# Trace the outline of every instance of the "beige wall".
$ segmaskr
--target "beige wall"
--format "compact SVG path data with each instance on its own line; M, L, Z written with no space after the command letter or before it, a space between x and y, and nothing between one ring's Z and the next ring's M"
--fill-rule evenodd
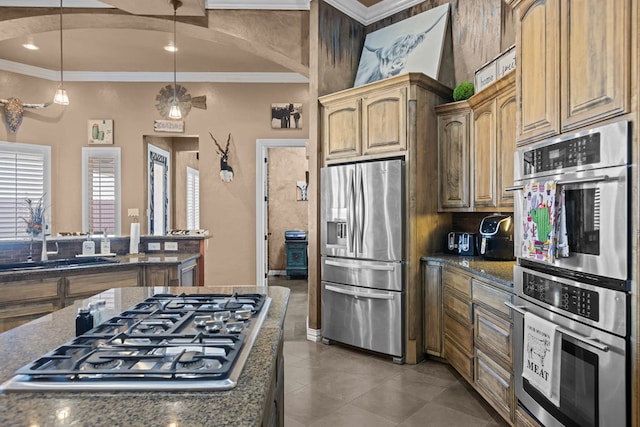
M268 157L269 161L268 166L269 186L268 221L269 243L268 270L286 270L286 264L284 231L296 229L306 231L308 227L308 201L297 201L296 181L305 181L305 173L309 171L305 148L295 148L269 148Z
M6 126L0 126L0 140L48 145L52 146L52 230L81 230L81 147L87 146L87 119L114 119L114 145L122 149L122 231L127 234L131 223L126 214L128 208L139 208L141 213L145 212L146 171L144 135L152 135L164 139L176 136L191 136L199 138L201 198L201 227L209 229L213 238L206 241L206 258L205 281L208 285L255 284L255 179L255 140L261 138L284 139L307 139L308 127L297 130L270 129L270 103L281 102L301 102L306 112L308 107L308 84L215 84L185 83L190 95L207 95L207 110L192 109L185 121L185 135L158 134L153 131L154 120L161 118L155 108L155 97L164 83L66 83L71 105L64 107L54 105L42 110L27 110L21 127L16 134L9 134ZM57 83L0 71L1 98L16 97L28 103L39 103L51 99ZM208 132L224 142L228 133L232 134L229 163L234 169L235 177L232 183L223 183L219 177L219 158ZM141 221L145 231L147 221Z

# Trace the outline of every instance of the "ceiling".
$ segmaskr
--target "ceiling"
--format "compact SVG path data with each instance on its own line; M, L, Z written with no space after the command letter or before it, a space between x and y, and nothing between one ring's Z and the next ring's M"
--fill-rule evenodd
M92 29L66 29L63 33L65 81L95 80L140 81L167 81L172 79L173 63L173 54L162 49L173 41L173 32L144 30L96 28ZM185 36L177 31L177 69L182 81L194 81L186 74L201 73L198 77L201 81L235 81L306 82L305 77L269 60L224 44ZM56 80L60 64L59 31L55 30L0 41L0 69ZM309 9L309 0L181 0L184 4L176 11L179 16L204 16L207 9ZM410 6L423 0L323 0L365 24L370 20ZM118 8L135 15L173 15L173 7L165 0L64 0L64 7L103 8ZM59 0L0 0L0 7L59 7ZM22 46L27 42L35 44L39 50L28 50ZM100 77L85 78L92 73L102 73Z

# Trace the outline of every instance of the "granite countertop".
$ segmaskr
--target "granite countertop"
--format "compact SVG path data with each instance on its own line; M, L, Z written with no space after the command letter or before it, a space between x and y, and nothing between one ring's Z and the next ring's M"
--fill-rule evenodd
M115 257L121 265L132 264L178 264L199 258L201 254L195 253L173 253L145 254L137 254L119 255Z
M277 353L290 292L286 287L268 287L268 294L272 299L268 313L241 374L236 387L228 391L156 392L151 390L142 392L22 392L0 392L0 426L143 426L258 426L261 422L273 370L277 360ZM4 333L0 334L0 352L3 362L0 366L0 383L10 379L16 370L74 337L76 310L94 300L107 300L108 317L117 314L155 293L210 293L259 292L255 287L174 288L170 287L141 287L113 289L50 314Z
M436 254L420 258L423 261L437 262L463 269L475 275L486 278L509 288L513 288L513 268L516 261L491 261L485 260L481 257L452 255L448 254Z
M176 253L169 254L165 253L151 254L119 255L105 257L118 262L88 265L55 266L32 269L26 268L22 269L8 270L0 271L0 277L6 276L27 275L42 273L78 271L111 269L116 269L132 265L177 265L189 261L199 259L200 253ZM95 254L95 257L102 258L101 254ZM50 260L54 261L57 259L52 257Z

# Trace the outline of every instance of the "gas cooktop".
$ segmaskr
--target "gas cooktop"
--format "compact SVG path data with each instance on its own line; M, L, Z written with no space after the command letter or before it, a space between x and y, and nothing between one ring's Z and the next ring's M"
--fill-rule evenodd
M271 298L261 294L156 294L37 359L17 371L15 376L1 386L4 391L25 390L94 391L117 390L222 390L234 388L267 313Z

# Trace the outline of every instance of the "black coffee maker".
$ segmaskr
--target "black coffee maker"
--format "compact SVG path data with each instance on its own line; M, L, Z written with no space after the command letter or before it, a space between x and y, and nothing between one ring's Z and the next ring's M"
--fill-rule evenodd
M479 252L482 257L487 260L499 260L503 261L514 260L514 246L513 233L514 225L513 217L509 215L493 214L482 219L479 229L480 235L480 245Z

